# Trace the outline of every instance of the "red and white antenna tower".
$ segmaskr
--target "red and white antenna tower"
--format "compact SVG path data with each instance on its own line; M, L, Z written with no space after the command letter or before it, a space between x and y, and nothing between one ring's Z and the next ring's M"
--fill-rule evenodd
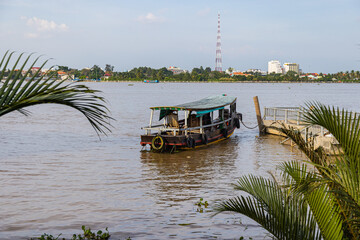
M218 27L217 36L216 53L216 58L215 71L223 72L222 71L222 63L221 46L221 42L220 25L220 13L218 13Z

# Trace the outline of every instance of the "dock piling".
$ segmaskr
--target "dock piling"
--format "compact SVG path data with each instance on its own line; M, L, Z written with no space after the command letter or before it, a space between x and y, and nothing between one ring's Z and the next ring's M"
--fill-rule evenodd
M255 107L257 119L259 130L259 135L263 135L264 133L264 127L261 115L261 113L259 101L257 96L253 97L253 99Z

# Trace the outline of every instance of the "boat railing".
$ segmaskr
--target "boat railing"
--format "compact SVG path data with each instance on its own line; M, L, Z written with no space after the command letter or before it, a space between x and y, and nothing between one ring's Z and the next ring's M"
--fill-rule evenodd
M142 127L143 130L146 130L147 135L150 135L152 130L154 130L158 132L159 134L162 132L173 132L174 137L175 136L177 132L184 131L185 131L185 136L189 131L191 134L191 131L199 130L200 128L200 133L204 133L204 129L206 128L213 127L224 124L225 124L233 119L232 118L228 118L228 119L214 123L206 125L202 125L202 126L180 128L165 126L163 124L149 127Z

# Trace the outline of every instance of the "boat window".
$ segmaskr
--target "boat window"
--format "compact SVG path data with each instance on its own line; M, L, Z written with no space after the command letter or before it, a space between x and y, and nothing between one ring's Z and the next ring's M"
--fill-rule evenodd
M161 118L161 120L159 120L160 118L160 111L154 111L154 113L152 121L152 126L161 125L165 124L164 123L164 118Z
M219 111L214 111L213 114L213 120L219 119L219 114L221 110L217 110Z
M187 121L188 122L188 126L191 127L196 127L200 126L200 118L196 116L197 115L193 112L190 112L190 114Z
M224 119L228 119L230 116L230 109L229 108L225 108L224 111Z
M178 111L178 119L179 127L183 127L185 123L185 111Z
M202 120L203 120L202 124L205 125L210 125L211 123L211 113L206 113L208 114L204 114Z

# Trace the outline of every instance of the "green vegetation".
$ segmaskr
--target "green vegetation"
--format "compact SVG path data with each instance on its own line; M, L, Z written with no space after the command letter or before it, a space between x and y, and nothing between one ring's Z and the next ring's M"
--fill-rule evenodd
M292 161L281 164L279 168L282 178L279 183L275 178L269 179L252 175L241 177L235 185L235 189L247 193L244 195L220 202L215 209L219 212L228 211L244 214L257 222L277 239L360 239L360 126L360 116L345 110L327 106L317 103L307 104L307 110L304 119L307 123L322 126L331 132L342 146L343 154L332 158L326 155L322 149L314 149L313 141L305 141L299 132L292 129L279 129L294 141L302 151L308 157L308 161L302 162Z
M212 71L210 67L202 68L204 67L194 68L189 72L184 70L182 73L176 74L164 67L159 69L155 69L148 67L140 67L124 72L118 72L114 71L114 66L106 63L104 70L99 66L97 64L90 68L76 69L65 66L57 66L57 70L51 69L45 75L51 74L54 78L61 79L91 80L114 81L133 81L156 80L162 81L201 82L221 81L228 82L360 82L360 72L352 70L353 71L340 72L332 74L314 73L309 73L300 75L295 72L290 71L285 74L278 74L272 73L267 75L263 75L259 72L252 72L234 73L234 68L227 68L228 72L232 73L231 75L223 72ZM28 77L34 77L34 71L28 71L27 74L19 72ZM10 69L4 69L3 77L8 77L10 74ZM38 75L44 75L44 72L39 72Z
M243 72L243 74L237 75L230 75L224 72L212 71L210 67L203 68L202 66L199 68L193 68L191 72L185 72L178 74L174 74L166 68L155 69L148 67L143 67L135 68L129 71L123 72L114 72L114 66L106 63L105 70L103 70L97 65L95 65L91 68L85 68L81 70L71 69L66 66L59 66L58 70L65 72L70 78L83 80L90 79L100 79L104 81L139 81L148 80L171 81L190 81L199 82L214 81L237 82L340 82L360 82L360 72L355 70L330 74L325 74L321 73L317 74L307 74L299 75L294 72L290 71L285 75L272 73L267 75L262 75L258 72ZM229 72L233 72L234 68L229 68Z
M108 230L106 227L105 232L104 232L100 230L95 233L91 231L91 229L84 226L82 226L83 234L73 234L73 237L69 240L107 240L109 239L111 235L110 235ZM36 239L39 240L66 240L65 238L61 238L59 237L63 234L59 234L56 238L52 235L44 233L44 234L37 238ZM35 240L35 239L31 238L31 240ZM130 240L130 238L126 239L129 240Z
M32 70L31 68L35 65L39 58L35 60L25 74L21 74L29 60L31 55L27 57L18 70L16 69L24 54L20 54L11 70L9 71L5 80L1 83L0 90L0 117L13 111L17 111L25 115L29 115L29 111L23 108L35 105L49 103L65 105L74 108L84 115L98 134L101 133L105 134L110 131L111 126L109 122L112 118L108 115L109 111L105 105L105 99L99 95L99 91L91 89L84 85L74 84L66 84L62 81L58 82L53 78L56 72L50 70L45 74L40 77L40 71L48 61L43 62L41 67L34 72L31 77L27 78ZM4 55L0 63L0 69L2 68L0 75L0 79L4 79L6 70L14 52L10 53L7 51Z
M342 73L342 72L334 74L318 74L317 79L310 79L309 75L300 76L293 72L289 72L285 75L277 74L262 75L258 73L243 72L247 75L230 75L223 72L219 72L213 71L208 67L204 69L202 67L193 69L191 73L187 72L174 75L173 73L165 68L157 69L153 69L146 67L141 67L139 68L135 68L128 72L112 72L110 77L103 80L108 81L142 81L146 79L148 80L171 81L184 81L205 82L212 81L235 82L339 82L337 81L346 82L360 82L360 75L359 71L354 71Z
M199 202L195 203L196 206L198 206L197 211L198 212L202 213L204 212L204 208L207 208L209 204L207 203L209 202L205 201L203 203L203 198L200 198Z

